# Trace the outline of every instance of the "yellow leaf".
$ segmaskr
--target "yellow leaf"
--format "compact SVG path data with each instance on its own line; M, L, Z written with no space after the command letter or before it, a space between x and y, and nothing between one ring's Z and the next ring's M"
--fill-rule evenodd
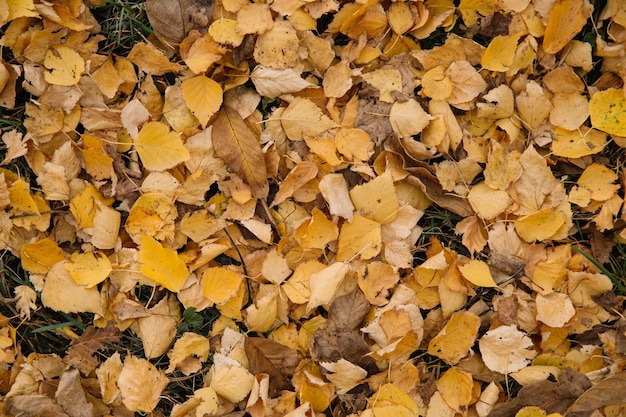
M66 313L79 313L88 312L103 315L103 310L101 304L100 294L97 287L87 288L83 286L76 284L65 267L66 261L60 261L55 264L46 275L41 295L41 300L44 306L48 307L54 310Z
M190 158L189 152L184 146L178 133L169 130L168 126L159 122L149 122L142 127L137 136L134 142L137 152L145 168L152 171L163 171L174 167Z
M521 217L514 221L515 230L519 236L527 242L531 243L535 241L543 241L551 237L566 223L567 219L562 211L551 208L538 211L538 212Z
M273 27L273 20L270 8L268 4L258 3L244 3L241 7L237 14L236 31L241 34L250 34L254 33L261 34L266 32Z
M140 243L143 233L159 240L174 240L174 223L178 213L172 199L165 194L158 192L146 192L137 199L131 209L125 224L125 228L130 237L137 243Z
M396 2L391 4L389 8L388 14L388 18L390 26L395 33L399 34L403 34L409 30L414 26L415 22L410 8L408 4L403 2Z
M254 382L254 376L243 367L234 365L232 366L224 366L215 372L211 381L210 387L214 389L217 394L234 403L241 401L250 393Z
M404 102L395 102L392 106L389 115L389 120L394 131L401 137L410 137L421 132L434 118L424 111L421 105L417 101L410 99Z
M34 4L33 0L6 0L6 4L8 8L8 14L6 20L7 22L22 17L38 17L39 15L36 10ZM3 25L6 22L2 22Z
M309 280L310 290L310 296L306 310L309 312L318 306L329 306L334 299L337 291L344 279L350 268L345 262L336 262L311 275Z
M183 287L189 276L189 272L184 261L180 258L175 250L163 247L158 241L147 235L142 235L138 257L141 273L153 280L158 284L173 292L177 292Z
M546 53L551 54L555 54L559 51L580 32L587 20L586 13L586 7L584 0L558 0L551 8L543 40L543 48Z
M178 308L179 304L171 294L162 299L153 307L148 310L149 315L145 317L141 317L137 320L135 330L142 342L144 352L146 359L151 359L163 355L168 349L176 336L177 318L181 316Z
M556 328L563 327L574 315L576 311L570 298L565 294L557 292L553 292L546 295L537 294L536 298L537 314L536 319L551 327Z
M294 194L299 189L317 176L318 170L318 164L313 162L303 161L296 165L289 173L281 183L272 203L272 207L281 203Z
M236 110L224 105L213 125L212 134L213 146L217 155L229 166L230 170L237 173L250 187L254 198L266 198L269 192L265 162L258 136L249 128Z
M106 279L112 270L112 265L108 258L101 252L92 252L82 253L76 252L72 254L69 262L65 263L65 267L76 284L89 288L93 287Z
M294 68L299 61L298 51L299 41L296 31L290 22L285 20L276 20L272 28L258 37L255 44L253 53L256 61L261 65L276 69Z
M458 6L458 9L465 25L470 26L477 24L480 18L487 16L498 10L496 4L496 0L461 0Z
M475 285L482 287L496 287L497 285L492 276L489 267L486 262L478 260L471 260L466 264L458 267L463 277Z
M202 285L204 296L212 302L216 304L222 304L226 302L236 295L243 280L242 276L236 272L223 267L213 267L205 270L202 277Z
M295 304L303 304L308 302L310 295L310 279L313 274L319 272L327 266L316 260L311 260L298 264L292 275L281 287L291 302Z
M121 213L114 209L96 200L96 211L93 218L93 229L92 244L99 249L111 249L115 248L118 238L119 230L121 222Z
M64 260L66 256L62 249L51 238L45 238L35 242L22 245L20 249L20 256L22 267L27 271L34 274L45 274L58 262Z
M220 108L222 104L222 88L217 82L203 75L199 75L194 77L185 79L181 84L182 96L187 106L200 122L201 125L204 129L210 119Z
M351 222L353 218L354 206L351 200L346 181L342 174L326 174L320 181L319 186L320 192L328 204L330 214L340 216Z
M337 225L328 219L320 209L316 208L311 211L312 217L307 221L305 221L295 230L294 235L296 240L303 248L318 249L324 249L329 242L336 240L339 234Z
M184 361L185 361L195 355L200 361L207 361L210 349L210 343L207 337L195 333L187 332L176 340L173 349L168 352L168 356L170 359L170 363L166 373L172 372L177 368L182 367ZM186 375L189 374L182 372Z
M456 364L469 354L470 349L474 344L480 324L480 318L475 314L468 311L460 311L452 315L442 330L434 337L430 341L428 347L428 353L439 358L452 365Z
M391 223L397 216L399 204L397 199L393 180L390 171L386 171L385 173L364 184L356 186L350 191L350 197L356 209L362 214L382 224Z
M274 285L269 284L262 287L265 292L265 296L260 290L256 297L254 303L245 309L245 322L247 329L251 332L263 333L269 331L274 325L278 311L278 294Z
M336 386L338 395L345 394L354 387L362 382L367 375L367 371L356 365L342 358L335 362L320 362L320 365L329 372L324 376Z
M392 383L386 383L381 386L376 393L371 396L368 401L368 408L393 405L403 407L409 409L415 416L419 415L419 408L410 396Z
M467 197L472 208L481 218L486 220L495 218L506 210L513 202L513 201L506 191L500 190L496 190L490 187L483 181L480 182L472 187Z
M157 406L162 392L169 382L167 377L146 359L131 356L127 356L117 382L117 384L120 390L124 406L131 411L143 413L149 413Z
M20 179L13 182L8 190L10 202L12 207L12 220L14 225L30 229L32 222L32 218L41 216L37 204L30 193L30 186L23 180Z
M624 89L609 88L609 89L595 93L591 98L589 105L589 109L592 126L597 129L613 135L622 136L626 136L626 98L624 94Z
M281 124L288 138L292 140L303 140L305 136L309 136L314 137L328 130L337 126L328 116L323 113L321 109L310 100L302 97L297 97L291 101L281 117Z
M604 201L608 200L615 195L620 186L614 183L618 178L617 173L605 166L597 163L593 163L586 168L578 179L577 184L581 187L583 187L590 191L590 198L597 201Z
M437 389L445 402L458 413L464 414L467 410L469 405L472 401L473 380L471 374L456 367L452 367L443 374L437 382Z
M327 383L320 378L312 375L305 371L306 375L302 382L299 392L300 403L310 402L312 409L319 413L321 413L329 407L332 399L335 397L335 390L333 384Z
M63 86L71 86L75 85L79 82L82 75L85 71L85 63L83 59L77 52L70 48L65 46L54 46L45 53L44 66L50 71L44 73L45 80L51 84Z
M496 36L491 40L481 59L481 63L484 68L492 71L503 72L508 71L514 60L517 44L523 33L517 33L517 34L502 36Z
M601 152L607 141L607 134L601 131L581 126L581 128L573 131L569 131L558 127L554 130L554 138L552 144L552 151L554 155L569 158L579 158L584 156L591 155Z
M363 74L362 77L367 83L379 90L380 96L380 100L384 102L393 103L394 101L391 95L392 92L402 92L402 76L399 70L395 69L379 69Z
M364 260L370 259L379 254L382 246L381 226L380 223L357 214L355 214L352 223L345 222L342 226L339 237L337 256L337 261L347 261L357 256Z
M129 60L140 68L145 72L152 75L162 75L168 72L180 72L184 67L171 61L159 50L150 44L144 43L136 43L128 56Z
M382 306L388 303L387 298L391 289L398 283L400 276L389 264L377 261L368 264L362 274L359 275L358 284L368 301L372 304L378 306Z
M121 393L117 385L117 381L120 373L123 368L123 365L118 351L116 351L99 366L95 371L100 388L102 397L102 401L106 404L110 404L119 398Z
M213 39L219 43L231 45L235 47L239 46L242 43L244 36L236 31L236 27L237 21L225 18L221 18L212 22L209 27L208 32Z

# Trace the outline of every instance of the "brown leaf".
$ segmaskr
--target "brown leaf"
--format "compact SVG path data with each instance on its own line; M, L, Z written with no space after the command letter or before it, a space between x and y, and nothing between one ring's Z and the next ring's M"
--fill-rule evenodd
M596 410L606 406L624 402L626 387L626 372L621 372L605 379L599 382L579 396L569 408L565 417L585 417L589 416Z
M267 174L262 149L257 137L245 123L237 111L225 105L218 114L213 126L212 135L213 146L217 155L250 186L254 197L262 199L268 196L269 189Z
M214 0L180 0L176 1L166 0L147 0L145 4L146 12L151 25L162 41L175 47L180 43L190 30L208 27L214 3Z
M529 384L521 389L517 396L513 401L499 405L488 414L488 417L514 417L517 412L522 408L526 406L538 406L548 413L564 413L572 403L587 390L591 385L589 379L583 374L576 371L571 368L568 368L559 375L559 382L553 382L544 380Z
M26 417L69 417L69 415L63 411L63 409L50 398L45 395L23 395L21 396L12 397L8 399L6 409L7 414L12 415Z
M329 316L325 328L316 332L309 342L309 347L313 360L320 362L336 362L343 358L357 365L371 373L377 372L376 366L372 358L366 355L371 352L359 329L370 307L369 303L358 287L350 293L335 299L329 309Z
M120 338L120 332L111 322L106 328L100 329L90 326L85 331L80 337L72 342L67 354L63 361L76 368L86 375L92 372L99 364L99 360L92 356L97 351L104 348L109 344L118 342Z
M288 379L293 375L300 361L300 357L296 351L275 341L259 337L249 337L245 339L245 351L249 361L251 369L254 374L265 373L270 376L270 394L273 398L282 390L287 390L292 389L291 383Z
M62 374L55 394L55 398L58 404L72 417L94 417L93 403L88 402L81 384L79 369L70 369Z
M441 185L435 176L425 168L418 167L407 169L415 175L407 177L406 182L421 189L427 197L441 207L445 208L463 217L471 216L473 212L466 199L461 198L455 195L446 192L442 189Z

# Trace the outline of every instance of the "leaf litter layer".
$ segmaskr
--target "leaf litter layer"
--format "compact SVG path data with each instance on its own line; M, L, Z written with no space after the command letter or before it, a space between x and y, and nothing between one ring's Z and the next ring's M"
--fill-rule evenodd
M142 6L120 2L0 0L1 37L0 104L9 117L1 125L5 152L0 173L0 246L25 274L2 279L4 315L0 316L0 391L3 415L129 415L134 412L178 416L230 415L273 416L546 416L618 415L623 412L624 363L623 276L624 213L625 79L626 9L619 1L589 2L585 0L350 2L280 0L252 3L240 0L171 3L148 0L144 6L155 33L149 36L137 18L131 45L115 36L114 19ZM55 319L31 335L47 334L66 340L67 349L23 341L24 330L41 324L42 311Z

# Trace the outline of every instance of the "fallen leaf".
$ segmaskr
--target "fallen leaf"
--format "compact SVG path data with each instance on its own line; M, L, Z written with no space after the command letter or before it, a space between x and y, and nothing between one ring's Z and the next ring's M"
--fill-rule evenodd
M482 287L495 287L497 285L492 276L488 265L484 261L476 260L471 260L466 264L459 266L459 269L464 278L471 282L473 284Z
M44 65L50 71L43 74L47 82L54 85L69 86L77 85L85 71L85 63L82 57L74 50L66 46L53 46L47 52L45 56Z
M247 337L245 340L245 351L252 371L256 374L265 373L270 376L270 394L274 397L282 390L288 390L292 387L288 380L293 376L300 361L300 356L295 350L274 341L268 339L257 337Z
M591 120L591 125L595 128L612 135L622 136L626 136L626 129L623 122L626 112L626 100L623 89L610 88L593 94L589 102L589 109Z
M194 77L185 79L181 84L182 95L187 106L198 119L202 127L205 128L211 118L220 108L222 104L222 88L217 82L203 75L198 75Z
M428 353L438 357L452 365L456 364L469 354L471 348L474 344L480 324L480 318L473 313L466 311L461 311L453 314L448 321L443 329L434 337L429 341L428 348Z
M141 273L153 280L159 285L161 285L173 292L179 292L189 277L189 272L184 262L173 249L163 247L160 243L150 236L142 235L138 257Z
M533 359L538 353L531 349L534 346L531 340L525 333L520 331L513 325L501 326L489 331L479 339L479 345L482 358L485 364L490 370L504 374L508 374L519 370L528 365L531 359Z
M550 54L554 54L560 51L583 27L587 20L585 9L587 9L583 0L557 0L551 8L545 31L543 42L543 49Z
M162 392L169 382L168 378L152 364L148 360L128 355L124 361L123 367L119 374L117 385L119 387L123 404L131 411L148 413L154 410L158 403Z
M266 168L262 150L257 136L245 123L237 111L225 105L218 114L213 126L212 133L213 146L217 155L228 165L231 170L239 175L250 187L255 198L265 198L269 191Z
M138 154L146 168L155 171L163 171L171 168L189 159L190 155L188 151L183 145L178 133L171 131L165 124L158 122L149 122L142 127L134 142Z

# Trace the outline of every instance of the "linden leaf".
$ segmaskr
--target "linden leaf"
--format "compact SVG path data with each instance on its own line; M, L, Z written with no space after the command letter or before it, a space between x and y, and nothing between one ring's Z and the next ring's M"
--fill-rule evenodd
M142 274L171 291L178 292L183 287L189 276L189 272L185 263L175 250L163 247L158 241L147 235L143 235L141 239L141 243L138 256L138 261L141 265L140 269Z
M492 276L489 267L486 262L478 260L470 260L467 264L458 267L464 278L471 282L473 284L482 287L496 287L497 285Z
M581 31L587 20L585 13L586 6L583 0L559 0L552 6L545 31L543 42L543 48L546 53L550 54L554 54L558 52Z
M589 104L589 110L591 119L591 123L594 128L601 130L612 135L622 136L626 136L626 99L623 89L610 88L596 93L591 97Z
M262 149L257 136L246 124L237 111L225 105L217 116L212 131L212 139L215 152L229 167L232 171L238 174L250 186L253 197L262 199L268 196L269 190L266 167Z
M452 365L456 364L469 354L470 349L475 342L480 324L480 318L475 314L468 311L460 311L452 315L443 329L434 337L430 341L428 347L428 353L435 356L439 357L447 363Z
M76 284L89 288L93 287L106 279L112 271L112 265L108 258L101 252L94 252L80 253L76 252L72 254L69 262L65 263L65 267Z
M217 82L203 75L199 75L194 77L186 79L181 83L182 96L187 106L200 122L201 125L204 129L210 119L220 108L222 104L222 88Z
M518 371L528 365L537 354L532 348L533 344L532 340L524 333L519 330L513 325L501 326L489 331L479 340L479 344L482 358L486 366L492 371L507 374Z
M134 142L138 154L145 168L152 171L163 171L174 167L190 158L189 151L184 146L178 133L169 130L168 126L159 122L149 122L142 127Z
M70 48L65 46L54 46L48 50L45 56L44 65L49 71L44 73L44 77L47 82L51 84L63 86L74 86L80 81L81 77L85 71L85 63L83 59L77 52Z

